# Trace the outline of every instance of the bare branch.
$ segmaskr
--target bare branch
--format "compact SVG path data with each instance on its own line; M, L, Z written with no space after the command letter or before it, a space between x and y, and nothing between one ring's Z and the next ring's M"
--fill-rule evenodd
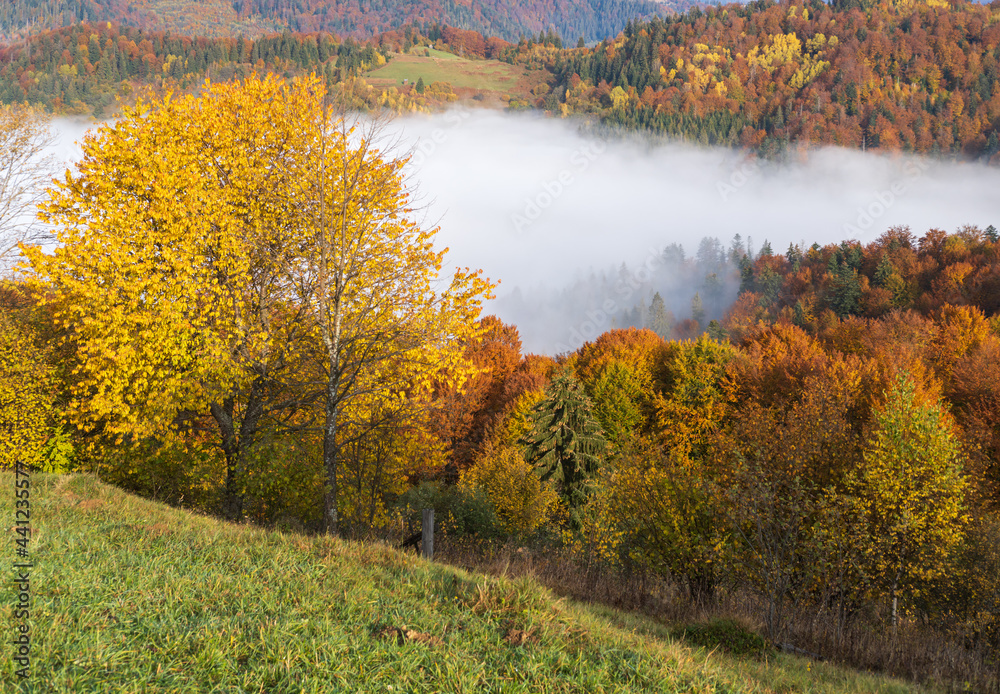
M45 227L36 219L35 208L45 197L45 187L52 177L54 158L46 153L54 141L54 135L50 129L48 115L28 106L0 106L0 274L9 274L20 255L19 244L41 243L52 238Z

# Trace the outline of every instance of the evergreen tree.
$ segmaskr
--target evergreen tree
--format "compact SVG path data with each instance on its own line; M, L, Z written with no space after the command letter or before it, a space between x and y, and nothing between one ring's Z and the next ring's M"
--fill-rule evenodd
M425 85L421 75L418 79L416 86L416 90L418 94L424 94L425 90Z
M672 321L670 315L665 306L665 303L658 291L654 296L649 307L646 326L662 338L666 340L670 339L672 328Z
M887 283L894 273L895 269L887 255L883 255L879 262L873 277L873 283L879 287L887 287Z
M692 319L696 321L700 326L703 325L705 314L703 303L699 293L696 293L692 299L691 304Z
M998 231L993 225L989 225L986 229L984 233L985 235L991 242L996 243L1000 237L1000 235L998 235Z
M729 253L730 261L734 264L738 264L740 260L745 253L741 235L736 233L731 242Z
M599 424L592 413L592 406L581 382L565 370L556 375L547 388L545 397L534 407L531 416L531 429L521 442L525 449L525 458L539 473L542 480L552 480L572 512L584 503L587 497L589 482L596 473L607 445Z
M986 160L990 158L1000 150L1000 140L996 131L993 131L989 136L984 153Z
M796 303L793 309L793 316L792 321L794 325L804 328L808 322L806 318L804 306L800 298Z
M839 317L843 318L856 313L858 309L861 296L861 288L857 271L846 262L841 262L836 271L833 286L833 295L830 301L831 307Z
M713 319L708 325L707 332L710 338L715 341L720 343L728 341L728 333L718 320Z
M786 258L791 265L794 272L797 272L801 264L803 257L801 249L796 245L790 243L787 251L786 252Z

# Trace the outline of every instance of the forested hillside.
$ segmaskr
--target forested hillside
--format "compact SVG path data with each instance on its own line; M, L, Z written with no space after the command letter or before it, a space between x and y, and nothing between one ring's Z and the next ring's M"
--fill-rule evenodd
M138 84L187 88L208 76L219 81L266 69L288 74L315 71L324 75L330 85L352 78L340 89L351 94L356 107L405 110L449 103L448 99L387 98L384 85L373 91L354 80L399 54L427 45L468 57L501 60L535 75L530 86L506 95L511 108L535 107L557 116L593 115L610 125L670 135L698 143L746 147L767 155L779 155L790 146L833 145L863 149L910 152L996 162L1000 145L1000 6L917 0L868 6L814 1L780 5L761 0L746 6L734 5L644 21L629 21L622 34L591 47L570 47L562 41L590 31L583 28L542 32L512 44L502 39L434 23L407 26L359 43L324 33L283 33L258 39L202 38L102 24L81 25L42 33L0 49L0 102L33 102L58 111L100 110ZM307 26L310 31L332 27L321 23Z
M453 0L379 0L373 3L354 0L299 0L293 4L284 0L9 0L0 7L0 36L20 37L40 29L60 27L82 22L112 22L152 31L168 31L194 36L256 36L275 31L309 32L322 31L364 38L411 23L438 22L516 41L519 37L553 29L567 37L583 36L590 42L618 34L627 22L638 17L666 14L674 9L685 10L691 3L686 0L655 2L651 0L532 0L514 3L507 0L479 0L470 3Z
M372 93L355 77L384 65L393 51L408 51L420 34L413 30L383 34L378 42L363 43L326 34L280 34L256 39L236 38L197 38L106 24L80 24L51 31L43 31L28 41L0 50L0 103L31 103L59 113L90 113L99 116L121 96L127 103L134 88L147 85L155 89L191 90L207 78L224 82L258 72L273 71L286 74L318 73L332 90L342 93L352 106L363 109L376 109L386 105L386 97L397 93L387 88ZM428 104L444 105L455 98L449 87L417 93L412 84L391 107L404 111L426 108ZM427 31L438 39L452 37L464 32L433 26ZM495 39L490 47L508 46L506 42Z
M630 585L627 590L602 587L605 599L675 615L688 600L700 613L739 614L758 623L768 639L862 667L991 691L1000 642L1000 522L1000 325L992 292L979 293L1000 264L996 233L968 228L954 235L893 229L865 248L850 244L735 255L746 286L725 320L703 327L695 315L680 326L616 329L559 358L522 354L518 329L489 316L459 342L466 382L443 370L430 383L415 373L402 400L357 400L348 408L338 460L340 532L349 536L402 538L421 508L436 507L441 522L440 546L467 562L492 556L503 543L531 553L530 571L586 599L597 585ZM240 391L234 415L256 428L233 478L231 451L217 437L210 409L197 403L197 372L150 371L172 389L176 419L156 424L131 393L147 388L142 372L181 359L200 369L204 359L147 352L95 313L80 328L60 329L65 311L86 311L84 295L57 300L8 282L0 296L4 330L0 353L9 365L0 388L24 405L25 436L17 440L42 468L100 471L101 478L153 497L228 516L230 494L239 495L241 517L286 528L321 530L325 489L314 356L302 336L284 346L266 380ZM102 357L107 351L138 350L135 374ZM266 405L254 416L253 397Z
M790 143L817 144L990 158L1000 150L1000 6L930 1L874 4L861 8L854 4L813 2L782 4L763 2L715 8L660 20L633 23L618 40L605 42L594 49L562 55L553 60L554 91L545 107L567 113L598 113L610 123L682 136L699 142L780 149Z

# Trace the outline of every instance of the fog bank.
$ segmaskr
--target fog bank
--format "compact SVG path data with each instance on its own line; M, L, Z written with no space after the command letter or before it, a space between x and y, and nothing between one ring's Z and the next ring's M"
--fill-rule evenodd
M717 237L726 248L736 233L758 250L766 239L777 253L792 243L823 244L852 238L867 244L893 225L908 225L918 236L935 227L951 232L966 224L1000 226L1000 171L982 166L830 148L790 154L785 164L759 162L735 150L701 148L638 137L607 138L582 130L576 121L459 108L445 114L403 118L394 123L404 144L413 148L412 176L427 201L428 217L440 223L439 243L449 247L451 264L481 268L502 283L489 310L520 327L525 349L544 353L578 346L585 325L608 299L588 294L575 304L567 295L602 279L614 285L622 261L634 272L671 244L682 244L689 257L695 255L702 237ZM699 288L688 278L671 283L661 262L651 285L622 300L621 287L610 289L618 310L627 310L658 290L679 319L690 317L690 299ZM599 330L612 327L610 314Z

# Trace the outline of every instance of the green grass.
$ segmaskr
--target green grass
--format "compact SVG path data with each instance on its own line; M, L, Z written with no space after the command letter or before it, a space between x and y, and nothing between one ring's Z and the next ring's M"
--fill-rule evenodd
M33 692L524 692L915 692L917 687L784 655L740 658L722 651L686 645L669 627L632 615L557 599L533 581L483 577L400 553L386 547L299 536L228 524L134 497L85 475L59 476L35 475L32 480ZM10 649L14 597L10 580L3 580L0 598L4 648ZM13 479L5 472L0 475L0 510L6 527L13 523ZM19 691L12 661L0 657L0 691ZM7 532L7 557L13 561L13 533Z
M431 49L429 57L423 55L401 54L394 55L386 65L368 73L366 78L375 81L383 81L401 84L405 78L412 84L422 77L426 85L436 82L447 82L454 88L468 88L489 91L509 91L515 88L520 72L511 65L492 60L469 60L447 53Z

